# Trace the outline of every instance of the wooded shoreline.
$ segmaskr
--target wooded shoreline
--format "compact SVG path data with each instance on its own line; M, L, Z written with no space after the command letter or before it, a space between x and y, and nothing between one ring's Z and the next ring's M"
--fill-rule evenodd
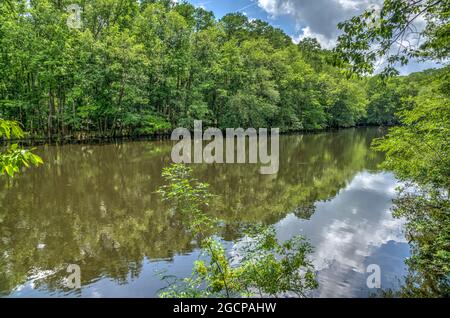
M119 142L151 141L161 141L170 140L171 136L171 133L158 133L153 134L134 136L130 135L114 136L88 136L85 138L77 138L73 136L61 137L56 136L50 139L43 137L27 137L20 139L15 138L11 139L4 139L0 140L0 145L4 146L12 143L16 143L23 146L57 145L84 144L84 145L95 144L109 144ZM329 132L335 132L344 130L355 129L374 128L383 129L387 132L390 127L394 127L396 125L357 125L359 126L347 127L329 128L310 130L301 130L284 132L280 131L281 136L299 135L306 134L319 134ZM224 133L225 129L219 129ZM189 131L193 134L193 129Z

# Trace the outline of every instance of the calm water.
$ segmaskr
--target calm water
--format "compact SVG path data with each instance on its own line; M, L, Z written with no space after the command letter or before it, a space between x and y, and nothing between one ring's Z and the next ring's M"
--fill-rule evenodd
M161 169L170 164L171 143L154 141L96 145L41 146L37 151L45 160L45 166L31 170L12 181L1 178L0 183L0 295L12 297L154 297L165 284L160 278L161 273L182 277L190 275L193 262L200 256L196 245L176 216L168 212L155 191L162 184ZM393 219L389 210L398 184L392 174L377 170L377 166L383 159L382 155L372 152L369 147L372 139L382 134L378 129L351 129L337 132L294 136L282 136L280 142L280 172L275 176L262 176L254 165L194 165L196 177L211 184L211 191L218 195L211 208L211 213L227 221L222 235L230 249L240 239L239 224L259 222L275 224L280 239L287 239L297 234L306 235L316 250L311 256L316 269L320 286L312 295L318 297L365 297L374 292L366 287L367 265L378 264L382 269L382 288L396 288L406 271L404 260L409 254L409 247L403 236L401 220ZM63 287L68 264L78 264L81 268L82 289L73 291Z

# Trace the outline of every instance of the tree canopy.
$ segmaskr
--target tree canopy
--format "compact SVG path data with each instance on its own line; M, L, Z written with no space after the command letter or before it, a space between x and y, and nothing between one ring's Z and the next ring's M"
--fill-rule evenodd
M25 149L21 149L17 143L15 143L8 146L5 151L0 151L0 176L6 174L12 177L19 172L22 167L28 167L31 165L37 166L43 163L40 157ZM13 121L7 121L0 118L0 138L3 137L7 139L14 138L24 138L24 133L18 123Z
M185 3L174 3L170 1L134 1L104 0L80 1L80 23L75 27L67 20L73 18L67 10L74 0L59 1L47 0L37 1L13 0L0 2L0 116L21 123L30 136L52 138L78 138L146 135L167 132L177 126L192 127L194 119L204 120L205 126L226 127L277 127L285 131L311 130L332 127L347 127L363 124L391 124L396 122L394 115L397 101L402 96L391 87L386 88L389 97L380 97L380 86L373 84L367 85L367 79L348 79L339 68L333 66L333 53L321 48L317 40L306 38L296 45L283 31L260 20L250 20L242 14L229 14L217 21L212 13Z
M339 61L352 72L360 74L372 74L378 66L384 75L398 75L397 66L407 64L412 58L440 60L447 61L450 48L450 1L446 0L385 0L380 9L370 8L360 15L339 24L338 27L344 32L338 39L338 44L335 50Z

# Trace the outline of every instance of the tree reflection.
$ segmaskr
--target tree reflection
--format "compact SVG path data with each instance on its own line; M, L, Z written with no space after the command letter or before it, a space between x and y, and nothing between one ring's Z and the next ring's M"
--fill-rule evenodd
M170 259L176 254L190 252L196 245L177 216L170 213L155 191L162 184L161 175L162 168L170 164L171 143L159 141L93 145L44 146L36 152L44 158L45 167L33 170L10 181L0 179L0 292L6 296L16 287L35 277L34 287L55 291L64 291L62 280L66 275L67 264L79 264L82 269L82 286L101 277L109 277L120 283L126 283L131 277L139 277L145 257L151 260ZM223 237L227 240L236 240L241 236L240 225L257 221L272 225L293 211L298 217L309 219L314 212L314 201L331 199L362 169L374 170L383 157L369 150L371 140L380 134L376 129L363 129L298 136L283 136L280 141L280 170L277 175L265 176L259 174L259 167L252 165L198 165L194 167L196 177L210 184L211 192L217 195L210 209L219 218L225 221Z

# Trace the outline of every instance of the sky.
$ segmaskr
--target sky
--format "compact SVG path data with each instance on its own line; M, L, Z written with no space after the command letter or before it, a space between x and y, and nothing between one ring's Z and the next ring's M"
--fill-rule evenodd
M361 13L371 6L377 6L383 1L379 0L186 0L190 3L197 7L201 7L209 11L213 11L218 20L227 13L240 12L252 19L256 18L266 21L272 25L282 29L296 42L305 37L316 37L324 48L333 48L336 42L336 39L339 34L337 24ZM438 66L431 62L421 62L414 61L405 66L398 69L402 75Z

